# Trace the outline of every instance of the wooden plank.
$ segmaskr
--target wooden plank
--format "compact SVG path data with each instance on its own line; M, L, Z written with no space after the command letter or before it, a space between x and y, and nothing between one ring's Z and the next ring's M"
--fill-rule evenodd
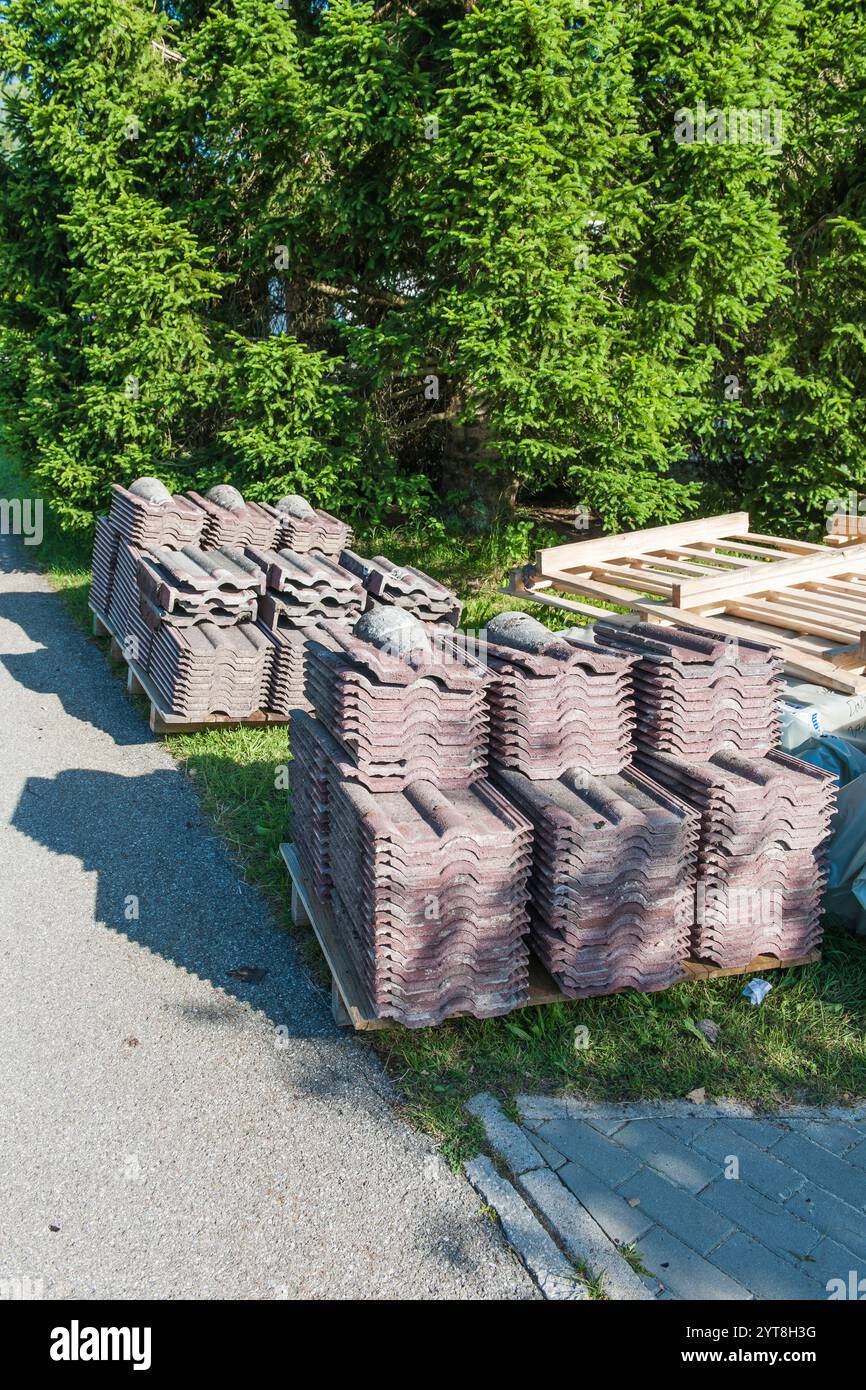
M761 603L735 600L726 602L726 611L737 616L755 619L779 628L824 637L827 641L846 645L859 639L859 630L852 625L824 622L814 613L798 611L791 603L779 604L767 601L765 595L760 595Z
M866 585L860 593L854 586L836 583L833 579L821 579L793 586L788 592L817 603L826 603L861 616L866 621Z
M731 533L730 539L737 539L750 543L766 543L786 549L795 553L805 555L815 552L824 552L826 547L822 544L746 531L744 532Z
M146 693L133 665L129 663L127 669L127 690L130 695L143 695Z
M789 587L793 579L812 580L850 569L852 555L857 556L866 567L866 545L860 557L854 549L836 553L821 547L823 553L775 562L758 563L753 570L723 578L711 576L706 579L687 580L673 587L673 604L678 607L687 607L696 600L709 596L736 597L770 588Z
M565 572L578 584L583 580L594 581L599 577L603 581L611 580L625 585L627 589L642 593L646 593L669 599L676 579L675 575L666 576L657 571L646 568L636 568L624 562L622 565L612 564L593 564L584 568L575 568Z
M331 991L331 1006L332 1016L338 1027L352 1027L352 1017L340 992L336 980L332 978Z
M312 926L312 923L294 880L291 881L291 900L290 909L292 921L295 926Z
M631 608L642 602L637 595L637 591L619 587L589 578L577 581L569 574L550 571L547 576L555 587L590 597L597 597L622 606ZM651 600L647 597L646 602L658 602L658 599Z
M833 665L842 669L857 670L863 673L866 666L866 633L861 633L860 642L844 647L835 648L827 651L827 658Z
M549 577L548 570L562 571L572 565L586 565L595 560L602 561L642 553L661 546L665 547L720 536L747 529L749 521L748 513L739 512L598 538L537 551L536 565L542 577Z
M763 973L770 970L800 966L818 962L821 958L821 950L812 950L804 955L787 959L781 959L766 955L756 957L745 967L721 967L712 963L695 960L684 961L684 967L690 979L720 978L755 973Z
M819 583L815 588L794 588L768 592L766 596L772 601L777 601L784 604L791 603L801 611L812 611L819 615L834 617L853 624L858 630L866 624L866 606L858 599L834 593L826 593Z
M109 629L103 620L96 608L90 605L92 617L92 634L96 637L104 637L110 635Z
M829 589L830 591L844 594L862 602L866 602L866 576L851 575L853 576L835 576L814 581L814 588L822 590Z
M610 562L604 569L614 578L621 572L630 572L636 574L644 574L654 579L667 582L669 587L675 577L683 575L687 577L713 575L723 575L728 572L720 567L710 564L702 566L654 554L644 556L628 557ZM592 567L593 574L600 572L596 567Z
M545 580L527 585L523 569L518 567L511 571L508 585L499 592L518 597L526 601L556 608L564 612L596 620L615 621L620 617L630 616L632 621L638 621L633 615L617 615L610 611L576 601L546 594L538 591L551 587L551 581Z
M807 552L801 550L795 551L785 551L767 546L753 544L743 541L725 539L716 543L718 549L729 548L737 554L746 557L757 559L765 558L776 561L788 558L794 555L801 556Z
M683 548L664 551L655 551L632 562L637 564L642 562L656 564L663 567L665 571L687 575L703 576L715 572L724 573L731 568L737 568L748 563L731 561L726 557L716 557L707 552L687 551ZM706 558L713 563L698 564L683 557L689 554L698 555L706 552Z
M863 542L866 537L866 533L862 530L856 531L852 530L849 534L834 532L827 535L825 543L830 546L841 547Z
M712 560L714 564L731 569L751 568L751 560L742 557L719 553L719 545L714 542L705 542L687 546L678 547L677 554L687 556L701 557ZM699 566L700 572L705 572L703 568Z

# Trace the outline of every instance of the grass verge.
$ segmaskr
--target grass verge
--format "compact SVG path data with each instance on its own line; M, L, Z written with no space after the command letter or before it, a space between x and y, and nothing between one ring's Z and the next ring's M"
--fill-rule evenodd
M395 1030L364 1035L401 1089L406 1117L438 1139L454 1163L479 1148L480 1127L463 1112L464 1101L482 1088L508 1101L518 1090L571 1093L598 1100L681 1097L702 1086L709 1097L732 1096L765 1108L784 1102L847 1103L866 1094L866 943L830 928L820 964L797 970L771 972L772 991L759 1008L742 998L743 979L737 977L678 985L658 995L633 993L524 1010L494 1021L456 1020L433 1030ZM167 745L197 787L204 809L249 879L267 895L281 924L289 930L286 881L278 846L286 837L286 794L276 787L276 773L288 757L285 730L244 728L172 737ZM540 539L528 524L482 539L416 529L358 536L358 548L369 553L384 551L400 562L415 562L468 597L465 622L474 627L516 602L497 593L509 565L521 562ZM48 516L44 542L31 550L79 622L88 625L89 556L85 545L54 533ZM14 467L0 458L0 497L21 495L21 481ZM325 968L311 931L296 933L310 967L325 976ZM709 1017L720 1029L717 1045L711 1045L695 1025ZM550 612L534 610L550 622Z

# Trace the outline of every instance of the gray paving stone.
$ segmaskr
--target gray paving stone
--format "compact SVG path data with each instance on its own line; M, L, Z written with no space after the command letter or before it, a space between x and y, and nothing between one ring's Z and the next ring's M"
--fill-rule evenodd
M863 1140L854 1148L845 1153L844 1157L846 1161L860 1167L866 1168L866 1140Z
M700 1254L705 1254L734 1230L734 1223L704 1204L703 1197L697 1198L682 1187L670 1182L652 1169L644 1168L620 1186L619 1191L623 1199L640 1198L640 1210L652 1217L661 1226Z
M558 1301L580 1301L588 1298L587 1286L577 1280L572 1266L511 1184L498 1173L489 1159L482 1154L465 1166L466 1177L486 1203L496 1211L509 1243L535 1279L546 1298Z
M791 1133L783 1138L774 1150L775 1155L786 1161L814 1182L861 1211L866 1209L866 1184L862 1169L849 1163L799 1135Z
M724 1175L726 1159L734 1155L739 1161L739 1181L743 1181L774 1200L784 1201L794 1192L804 1185L805 1178L777 1156L781 1141L768 1153L752 1144L725 1121L717 1121L695 1139L695 1149L714 1160L713 1180Z
M858 1284L860 1279L864 1279L864 1287L858 1292L866 1297L866 1267L861 1259L847 1247L825 1236L810 1253L809 1260L804 1269L823 1286L825 1296L829 1297L828 1281L836 1279L844 1280L846 1296L850 1296L851 1283ZM853 1271L854 1280L850 1279Z
M805 1136L815 1143L839 1156L845 1156L849 1162L848 1151L853 1149L863 1141L863 1135L853 1126L837 1121L807 1120L795 1119L790 1122L791 1132Z
M608 1183L573 1162L569 1162L558 1171L558 1177L581 1202L610 1238L618 1245L630 1244L651 1228L654 1223L653 1218L641 1207L631 1207L625 1197L618 1195Z
M856 1252L861 1260L866 1262L866 1215L831 1193L812 1183L808 1182L786 1202L786 1210L806 1221L827 1235Z
M526 1128L525 1132L527 1137L550 1168L555 1171L561 1168L567 1161L566 1157L561 1154L532 1130Z
M584 1112L580 1118L604 1135L609 1137L615 1133L627 1123L629 1117L621 1113L607 1114L602 1113Z
M581 1121L588 1123L603 1133L611 1132L622 1126L628 1118L634 1117L630 1107L618 1105L597 1105L566 1097L548 1098L517 1095L516 1103L524 1124L533 1129L551 1120ZM636 1106L634 1112L644 1114L647 1106Z
M665 1287L679 1298L687 1300L730 1300L745 1301L752 1297L750 1290L742 1283L731 1277L689 1248L668 1232L656 1227L637 1243L638 1250L646 1267L660 1280Z
M571 1258L586 1267L593 1277L603 1279L605 1292L611 1299L640 1301L654 1299L654 1294L626 1262L609 1238L583 1206L550 1169L525 1172L518 1181L523 1192L528 1196Z
M516 1097L517 1108L524 1123L533 1127L538 1124L544 1123L551 1119L568 1118L572 1114L570 1103L567 1098L536 1096L521 1094Z
M866 1123L866 1102L861 1102L855 1106L845 1107L824 1107L821 1112L822 1116L840 1120L849 1123Z
M786 1122L794 1118L838 1120L847 1123L853 1123L866 1120L866 1103L862 1103L855 1106L827 1106L818 1108L808 1105L790 1105L775 1113L775 1117Z
M659 1126L679 1140L683 1144L690 1145L695 1137L706 1129L712 1121L710 1117L703 1117L697 1109L695 1115L683 1116L659 1116L657 1122Z
M701 1193L701 1200L735 1225L781 1255L796 1263L813 1250L821 1238L821 1231L794 1215L776 1199L769 1198L741 1180L720 1178Z
M537 1131L540 1137L568 1158L591 1171L614 1186L635 1172L641 1164L632 1155L622 1150L615 1141L602 1136L597 1130L582 1121L568 1120L556 1120L540 1126Z
M722 1243L708 1258L723 1271L749 1288L759 1298L771 1300L816 1300L824 1296L821 1286L792 1263L773 1252L756 1240L739 1231Z
M531 1142L520 1126L508 1119L493 1096L488 1093L481 1093L470 1099L465 1108L482 1122L489 1144L515 1175L534 1168L542 1167L545 1161L537 1149Z
M631 1122L614 1136L614 1142L624 1146L644 1163L654 1168L667 1178L695 1194L718 1175L716 1168L698 1153L664 1130L656 1122L643 1120Z
M785 1123L768 1119L732 1118L726 1121L730 1128L756 1147L765 1150L771 1150L788 1130Z

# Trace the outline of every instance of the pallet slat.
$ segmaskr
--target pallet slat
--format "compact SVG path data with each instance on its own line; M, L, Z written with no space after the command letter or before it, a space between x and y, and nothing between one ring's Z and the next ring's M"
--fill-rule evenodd
M850 695L866 692L866 544L838 547L752 532L747 512L558 546L539 551L536 567L526 567L519 590L513 584L509 591L533 601L535 579L554 588L538 601L573 612L583 611L555 592L602 600L641 616L641 620L698 625L728 635L768 642L780 649L788 674ZM693 563L700 558L709 562L703 567Z
M822 547L820 555L812 553L798 558L775 561L759 561L751 570L725 577L710 576L706 579L695 579L673 586L672 598L676 606L688 607L695 598L715 594L721 598L736 597L757 592L767 588L787 587L792 579L814 579L839 573L850 566L853 550L835 551ZM861 558L866 566L866 546Z
M740 512L605 537L539 550L535 561L539 570L544 571L549 565L558 569L567 568L570 563L583 564L596 559L600 562L625 555L645 553L654 548L720 537L748 525L748 513Z

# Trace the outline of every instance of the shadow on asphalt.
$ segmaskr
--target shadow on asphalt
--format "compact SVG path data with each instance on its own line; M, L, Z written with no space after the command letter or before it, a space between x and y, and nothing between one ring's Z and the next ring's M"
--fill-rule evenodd
M11 821L13 827L53 853L72 857L98 876L94 920L188 972L212 983L223 995L205 1006L191 1004L186 1015L208 1028L239 1027L241 1015L233 1000L261 1011L288 1038L331 1034L335 1031L322 992L311 982L289 934L274 922L256 889L242 881L178 773L171 769L130 777L93 770L65 770L52 778L28 778ZM246 969L266 971L262 979L237 980L229 972Z
M150 731L126 699L122 686L117 682L115 701L108 693L115 688L109 684L96 699L92 688L96 679L104 680L105 657L92 642L83 643L73 662L68 658L70 621L54 593L26 592L0 593L0 618L18 626L39 649L32 652L5 653L0 648L0 660L15 681L33 692L58 697L67 715L103 730L120 746L136 745L152 741ZM89 660L101 664L90 667L85 652L90 652Z

